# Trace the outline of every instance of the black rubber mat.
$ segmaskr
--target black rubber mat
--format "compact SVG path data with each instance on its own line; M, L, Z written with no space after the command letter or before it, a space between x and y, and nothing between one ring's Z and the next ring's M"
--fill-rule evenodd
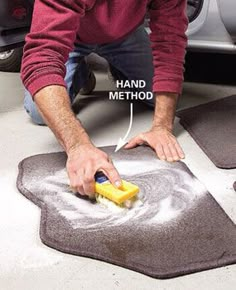
M65 170L66 158L65 153L58 153L44 154L30 157L20 162L17 184L19 191L41 208L41 214L40 237L45 244L60 251L104 261L136 271L157 278L168 278L231 264L236 262L236 227L206 189L182 162L171 164L157 159L153 151L147 147L139 147L132 150L124 150L114 153L114 147L101 148L112 157L115 165L123 178L137 184L140 188L139 199L132 209L120 209L109 207L80 198L69 191L67 174Z
M177 115L180 119L180 123L190 134L205 153L217 167L228 169L236 168L236 95L228 97L219 100L180 111L177 112Z

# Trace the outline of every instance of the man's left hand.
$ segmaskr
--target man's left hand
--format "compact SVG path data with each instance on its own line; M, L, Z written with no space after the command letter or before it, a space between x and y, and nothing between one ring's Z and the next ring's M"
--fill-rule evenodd
M131 139L127 145L126 144L125 149L130 149L144 144L149 146L153 149L154 149L157 155L160 160L166 160L170 162L178 161L185 158L184 152L182 150L176 138L169 129L163 126L155 126L157 127L152 127L148 132L142 133L135 137Z

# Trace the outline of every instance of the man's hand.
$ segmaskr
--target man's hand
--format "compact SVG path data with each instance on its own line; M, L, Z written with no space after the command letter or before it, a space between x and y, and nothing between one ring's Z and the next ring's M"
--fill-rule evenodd
M152 128L148 132L142 133L130 140L128 144L124 147L127 149L130 149L143 144L149 145L150 147L154 149L159 159L166 160L170 162L177 161L185 157L183 152L177 140L173 134L172 135L173 124L178 96L177 94L173 93L164 92L156 93L156 99L155 110Z
M112 163L107 154L96 148L91 142L89 137L79 121L71 110L71 106L67 92L65 88L60 86L49 86L44 88L36 94L34 98L39 109L45 121L54 133L58 140L66 151L68 157L67 162L67 169L72 189L83 195L94 195L94 176L97 171L103 171L114 186L121 187L121 180L119 175Z
M174 135L173 135L169 129L163 126L155 126L157 127L152 127L150 131L141 134L131 139L127 145L126 144L125 149L130 149L138 146L144 144L148 145L155 150L155 151L157 155L160 160L166 160L170 162L177 161L184 158L185 157L183 152L177 140Z
M83 195L93 196L95 192L94 187L95 183L94 176L97 171L102 171L108 178L113 185L117 187L121 187L121 179L111 160L108 155L104 152L98 149L91 143L74 146L68 153L67 166L67 170L70 181L70 184L73 190Z

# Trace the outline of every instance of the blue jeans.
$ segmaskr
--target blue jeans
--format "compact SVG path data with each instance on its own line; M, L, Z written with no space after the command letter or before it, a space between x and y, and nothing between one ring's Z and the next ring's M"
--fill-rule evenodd
M106 59L110 65L110 69L114 79L137 80L144 80L146 83L146 88L141 91L152 91L152 80L154 71L151 47L149 37L144 27L145 26L140 26L130 35L121 41L115 41L108 44L96 45L76 44L74 51L69 54L68 60L66 63L66 72L65 81L67 85L67 89L71 102L72 103L79 91L87 80L89 76L89 70L84 59L84 57L93 52ZM39 113L35 104L29 92L25 89L25 94L24 105L25 109L30 116L33 122L37 124L43 125L44 121ZM154 100L151 100L146 103L152 106L154 105Z

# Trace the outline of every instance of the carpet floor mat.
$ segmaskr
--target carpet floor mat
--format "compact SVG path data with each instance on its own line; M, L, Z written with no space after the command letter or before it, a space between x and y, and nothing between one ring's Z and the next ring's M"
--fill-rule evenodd
M180 123L190 134L205 153L217 167L228 169L236 168L236 95L221 99L177 112L177 115L180 119Z
M41 214L40 235L42 242L51 247L63 252L100 260L133 270L157 278L169 278L231 264L236 263L236 226L229 218L207 190L191 172L183 162L169 163L157 159L154 152L148 147L141 146L131 150L124 150L114 153L115 147L101 147L111 157L122 178L138 185L140 189L139 198L131 209L108 207L80 197L69 190L67 173L65 169L66 161L66 154L61 152L37 155L24 159L19 165L19 173L17 181L17 186L20 192L41 208Z

